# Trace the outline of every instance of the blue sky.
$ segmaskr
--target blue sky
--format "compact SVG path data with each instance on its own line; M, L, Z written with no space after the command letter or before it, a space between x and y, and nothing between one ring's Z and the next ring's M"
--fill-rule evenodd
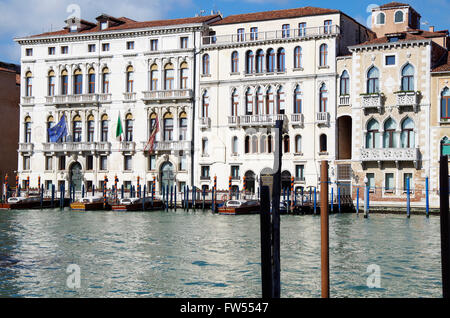
M209 14L213 10L218 10L225 16L235 14L311 6L341 10L365 25L370 15L369 8L373 5L381 5L390 1L363 0L359 1L347 1L323 0L319 1L269 0L128 0L38 0L0 0L0 11L2 15L0 22L0 61L18 63L20 59L18 45L14 43L13 38L21 36L40 33L46 31L59 29L64 26L64 21L72 12L67 10L70 4L77 4L81 10L81 17L88 20L92 20L101 13L105 13L115 16L126 16L139 21L188 17L194 16L202 10ZM413 6L422 16L422 23L428 22L421 27L428 30L428 25L435 26L437 30L449 28L450 0L413 0L404 2Z

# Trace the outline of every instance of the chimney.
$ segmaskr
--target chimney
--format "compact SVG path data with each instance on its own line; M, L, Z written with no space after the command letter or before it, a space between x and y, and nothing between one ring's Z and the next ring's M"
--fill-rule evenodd
M434 32L435 31L435 27L434 26L430 26L429 29L430 32Z

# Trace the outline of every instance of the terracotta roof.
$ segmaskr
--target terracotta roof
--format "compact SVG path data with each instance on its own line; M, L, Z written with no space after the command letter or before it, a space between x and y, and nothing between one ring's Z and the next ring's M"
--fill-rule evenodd
M117 19L125 22L119 25L110 27L102 31L99 24L96 24L94 28L84 29L78 32L71 32L67 29L63 29L58 31L44 33L30 36L25 38L45 37L52 36L69 35L94 33L95 32L104 32L120 30L140 29L143 28L158 27L189 24L205 23L221 16L219 15L212 15L208 16L203 16L197 17L176 19L139 22L123 17Z
M281 10L269 11L253 13L233 15L226 17L219 21L211 24L214 25L219 25L248 22L280 19L319 15L339 13L341 12L339 10L319 8L315 7L303 7L301 8L289 9Z
M447 51L447 58L445 59L443 59L443 63L442 63L438 66L433 69L432 72L450 72L450 53L449 55Z
M411 6L408 4L396 2L390 2L392 3L388 3L380 6L379 8L393 8L398 7Z
M405 32L400 32L397 34L402 34L404 38L399 38L397 42L402 42L418 40L425 40L428 38L427 37L420 35L416 34L412 34ZM378 44L391 43L390 41L389 43L389 37L385 36L386 37L376 38L354 46L359 46L374 45Z
M13 73L17 73L15 71L7 68L0 67L0 71L4 72Z

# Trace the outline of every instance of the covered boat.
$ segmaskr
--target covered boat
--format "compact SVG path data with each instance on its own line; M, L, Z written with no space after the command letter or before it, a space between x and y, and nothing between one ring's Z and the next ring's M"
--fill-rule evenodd
M228 215L235 215L252 214L256 214L260 212L260 205L259 201L253 200L228 200L224 205L224 206L218 208L218 210L219 214Z
M82 211L93 210L103 210L104 208L104 198L100 196L91 196L89 197L83 198L78 202L74 202L70 204L71 209L74 210ZM106 208L110 207L108 203Z

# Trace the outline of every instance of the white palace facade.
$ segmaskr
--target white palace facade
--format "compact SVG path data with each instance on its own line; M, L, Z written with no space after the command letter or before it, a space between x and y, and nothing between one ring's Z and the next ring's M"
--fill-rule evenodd
M418 185L412 203L423 203L423 185L427 177L435 178L437 155L430 144L431 116L439 116L439 137L447 146L450 135L448 121L450 105L444 79L438 100L443 104L431 105L431 70L448 61L448 31L420 30L420 15L408 5L394 2L373 9L373 31L340 11L311 7L235 15L223 17L219 14L181 19L141 22L101 14L95 23L82 20L67 21L67 27L60 31L16 39L22 49L19 162L18 175L23 187L29 177L31 187L36 187L39 179L46 186L74 183L78 189L84 184L86 188L101 187L106 175L110 188L116 175L120 185L150 184L155 178L158 192L164 185L175 185L180 189L185 185L211 190L216 176L218 190L228 189L230 176L232 188L257 193L262 175L269 172L273 165L276 120L283 119L285 124L282 137L282 184L289 189L293 177L296 189L310 190L319 185L320 161L329 160L330 178L336 191L354 196L356 187L371 186L375 200L404 201L404 181L408 178ZM51 143L46 130L57 123L65 114L69 135L61 142ZM156 121L159 125L154 152L150 155L145 149ZM122 141L115 138L119 115L123 126ZM437 68L444 76L448 67ZM437 187L433 178L430 189Z

